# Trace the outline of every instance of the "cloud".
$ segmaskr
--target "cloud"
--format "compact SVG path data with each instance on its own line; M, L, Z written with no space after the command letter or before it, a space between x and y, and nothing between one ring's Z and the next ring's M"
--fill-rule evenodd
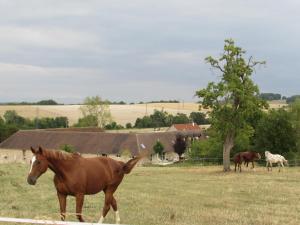
M29 0L25 1L9 0L1 0L0 5L0 74L1 78L0 91L0 102L19 98L40 99L46 96L59 98L68 101L77 101L89 95L97 94L113 100L138 101L176 97L194 101L194 90L206 86L207 82L218 78L204 61L205 56L218 57L222 51L225 38L234 38L237 44L247 50L247 55L253 55L255 59L267 61L267 67L257 70L253 77L263 91L278 92L287 95L299 93L299 88L295 84L300 83L298 72L300 68L299 62L300 32L295 25L300 18L298 11L300 4L297 0L288 0L283 2L267 0L242 1L238 0L227 1L219 0L206 1L156 0L133 0L129 1L117 0L85 0L68 0L64 1L54 0Z
M26 27L10 27L0 26L0 43L7 43L6 48L12 48L39 47L61 49L86 49L90 50L96 48L99 43L99 36L98 38L94 35L88 33L58 28L54 28Z
M195 63L199 64L199 60L205 57L202 55L196 52L172 52L168 51L170 52L162 52L157 54L151 55L148 58L148 60L146 60L146 64L154 65L161 64L171 64L175 63L186 64L195 64Z

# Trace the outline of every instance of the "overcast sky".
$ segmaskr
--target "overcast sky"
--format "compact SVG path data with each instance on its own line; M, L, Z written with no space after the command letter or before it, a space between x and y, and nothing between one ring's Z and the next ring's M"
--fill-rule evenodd
M275 1L271 0L204 0L94 0L0 0L0 102L17 101L33 101L51 98L63 103L79 103L87 96L99 95L103 98L115 101L123 100L127 102L173 99L188 101L198 101L194 96L196 90L206 87L207 83L218 79L218 74L210 69L209 65L205 64L204 58L210 55L217 57L221 54L225 38L231 38L257 60L267 60L267 65L257 69L252 79L259 85L261 92L273 92L288 96L300 93L300 12L300 0Z

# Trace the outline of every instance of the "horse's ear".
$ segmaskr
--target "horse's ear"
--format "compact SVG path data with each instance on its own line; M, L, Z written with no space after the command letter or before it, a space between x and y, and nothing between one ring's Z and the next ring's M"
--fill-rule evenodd
M33 154L37 153L36 152L36 150L31 146L30 148Z
M43 148L40 146L39 145L38 153L41 154L43 153Z

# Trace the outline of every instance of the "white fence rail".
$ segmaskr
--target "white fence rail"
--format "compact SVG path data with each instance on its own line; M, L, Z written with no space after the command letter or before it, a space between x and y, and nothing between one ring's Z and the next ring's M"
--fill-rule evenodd
M40 224L57 225L99 225L99 223L86 223L78 222L60 221L42 220L30 219L18 218L0 217L0 225L1 223L1 222L10 223L18 223L35 224ZM101 224L104 225L110 225L108 224Z

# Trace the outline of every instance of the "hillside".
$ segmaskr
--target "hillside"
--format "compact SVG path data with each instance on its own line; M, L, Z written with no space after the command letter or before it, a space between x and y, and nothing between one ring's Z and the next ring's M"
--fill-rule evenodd
M194 111L198 111L199 104L193 103L152 103L150 104L116 105L110 105L110 109L114 120L118 123L124 125L129 122L134 123L137 117L142 117L147 114L152 114L155 109L160 110L164 110L171 114L182 113L189 114ZM26 105L22 106L18 105L14 106L8 105L0 105L0 114L2 117L6 110L16 110L18 114L22 116L27 118L44 117L52 117L65 116L69 118L70 125L74 124L78 119L82 115L79 109L80 105L62 105L46 106Z
M199 110L199 104L195 103L151 103L147 104L142 104L120 105L110 105L110 109L113 117L113 120L122 125L124 125L129 122L133 124L135 123L136 118L141 117L152 114L154 110L163 110L169 113L174 115L178 113L182 113L189 114L192 112ZM82 115L79 109L80 105L55 105L51 106L39 105L41 106L33 105L0 105L0 117L8 110L16 110L18 114L22 116L27 118L44 117L52 117L65 116L69 118L70 125L74 124ZM269 101L270 108L275 108L275 109L287 106L286 101ZM208 110L201 110L202 112L206 112Z

